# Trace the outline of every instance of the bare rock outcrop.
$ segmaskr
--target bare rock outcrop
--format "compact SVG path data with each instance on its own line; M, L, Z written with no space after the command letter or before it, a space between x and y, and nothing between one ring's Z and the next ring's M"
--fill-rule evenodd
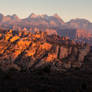
M6 69L4 70L8 70L7 67L11 68L12 66L16 68L18 69L16 70L34 70L40 68L44 68L45 66L50 65L51 66L51 70L55 70L62 71L64 69L77 68L75 67L79 68L81 67L84 61L85 56L87 55L90 49L88 45L83 43L84 44L81 44L70 39L66 37L60 37L56 35L47 35L47 33L42 32L38 32L33 34L29 32L21 31L13 31L11 30L4 33L0 33L2 37L3 34L2 40L1 38L0 41L0 65L2 66L7 65Z

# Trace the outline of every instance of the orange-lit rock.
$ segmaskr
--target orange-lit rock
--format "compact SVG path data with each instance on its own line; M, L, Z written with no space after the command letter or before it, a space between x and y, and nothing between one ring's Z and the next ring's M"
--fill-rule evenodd
M33 56L36 52L37 48L37 44L35 43L33 43L31 47L30 46L29 50L26 51L26 56Z
M15 36L11 38L10 41L11 42L13 42L19 39L21 37L17 36Z
M0 32L0 37L1 39L2 35Z
M50 50L52 46L52 45L48 43L45 43L41 45L40 46L41 49Z
M19 54L21 54L22 51L21 50L17 50L10 56L14 57L12 59L13 61L17 58Z
M35 67L39 66L40 67L44 67L49 64L51 64L51 68L53 65L53 69L60 70L60 69L62 70L63 66L66 69L70 69L71 67L75 68L77 67L79 68L82 64L84 60L86 55L88 54L90 49L89 45L86 44L82 42L83 43L79 43L69 39L70 38L64 37L60 37L57 35L49 35L45 32L37 32L33 34L29 32L24 31L20 31L18 32L10 30L11 31L7 31L4 33L2 33L0 34L4 36L4 39L0 39L0 64L6 64L6 61L10 66L6 66L10 68L11 67L10 65L13 64L17 65L19 67L18 70L22 69L21 68L29 70L30 68L35 69ZM14 67L16 68L15 65Z
M53 62L56 58L56 57L55 53L51 54L48 54L48 57L46 59L47 62Z
M22 50L23 49L27 48L30 44L32 42L28 41L23 41L22 39L20 40L19 40L17 44L18 48Z
M5 35L5 40L8 41L11 36L12 38L12 34L8 33Z
M56 30L52 29L46 29L46 31L49 35L56 34L57 36L57 34Z

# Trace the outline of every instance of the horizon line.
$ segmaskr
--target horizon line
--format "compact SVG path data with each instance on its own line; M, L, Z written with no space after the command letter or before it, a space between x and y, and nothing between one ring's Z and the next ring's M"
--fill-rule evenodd
M50 14L46 14L42 13L42 15L40 12L40 14L32 12L33 13L31 13L27 16L22 16L24 17L20 16L18 16L20 15L15 13L9 14L5 14L0 12L0 14L2 14L4 16L9 16L7 15L11 16L15 15L20 19L24 19L28 17L32 14L34 14L38 16L42 16L46 15L49 16L53 16L57 15L57 16L61 18L59 19L61 19L65 22L67 23L68 22L72 20L80 19L84 19L90 21L88 22L92 23L92 21L85 17L79 17L71 18L67 20L66 20L57 13Z

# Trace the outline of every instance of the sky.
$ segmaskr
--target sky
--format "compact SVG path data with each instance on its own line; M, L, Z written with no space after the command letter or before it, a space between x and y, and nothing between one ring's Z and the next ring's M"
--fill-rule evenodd
M70 19L81 18L85 18L92 22L92 0L0 0L0 13L4 14L5 15L9 15L16 14L21 18L27 17L32 13L38 14L42 14L53 15L57 13L64 21L69 21Z

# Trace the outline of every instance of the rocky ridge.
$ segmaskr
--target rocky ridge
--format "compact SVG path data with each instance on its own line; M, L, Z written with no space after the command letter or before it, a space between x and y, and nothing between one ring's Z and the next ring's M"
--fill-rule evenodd
M11 30L7 31L1 31L0 34L0 68L5 71L6 71L13 68L19 71L25 70L28 71L36 70L40 69L44 69L45 67L49 67L50 71L64 71L73 68L79 68L83 65L85 57L89 53L90 49L89 45L86 44L82 42L83 43L76 42L72 40L71 40L67 37L61 37L57 35L49 35L45 32L37 32L33 34L31 32L23 31L14 31Z
M7 29L17 30L22 31L20 30L28 31L32 33L43 31L41 32L49 32L47 33L51 35L53 34L57 34L61 36L66 36L64 37L68 36L71 39L77 41L83 41L92 45L92 23L89 21L85 19L78 19L80 18L70 20L69 22L64 22L63 19L62 20L58 14L56 14L51 16L45 15L38 15L33 13L31 14L27 17L23 19L20 19L16 14L4 16L3 14L0 14L0 28L5 29L9 30Z

